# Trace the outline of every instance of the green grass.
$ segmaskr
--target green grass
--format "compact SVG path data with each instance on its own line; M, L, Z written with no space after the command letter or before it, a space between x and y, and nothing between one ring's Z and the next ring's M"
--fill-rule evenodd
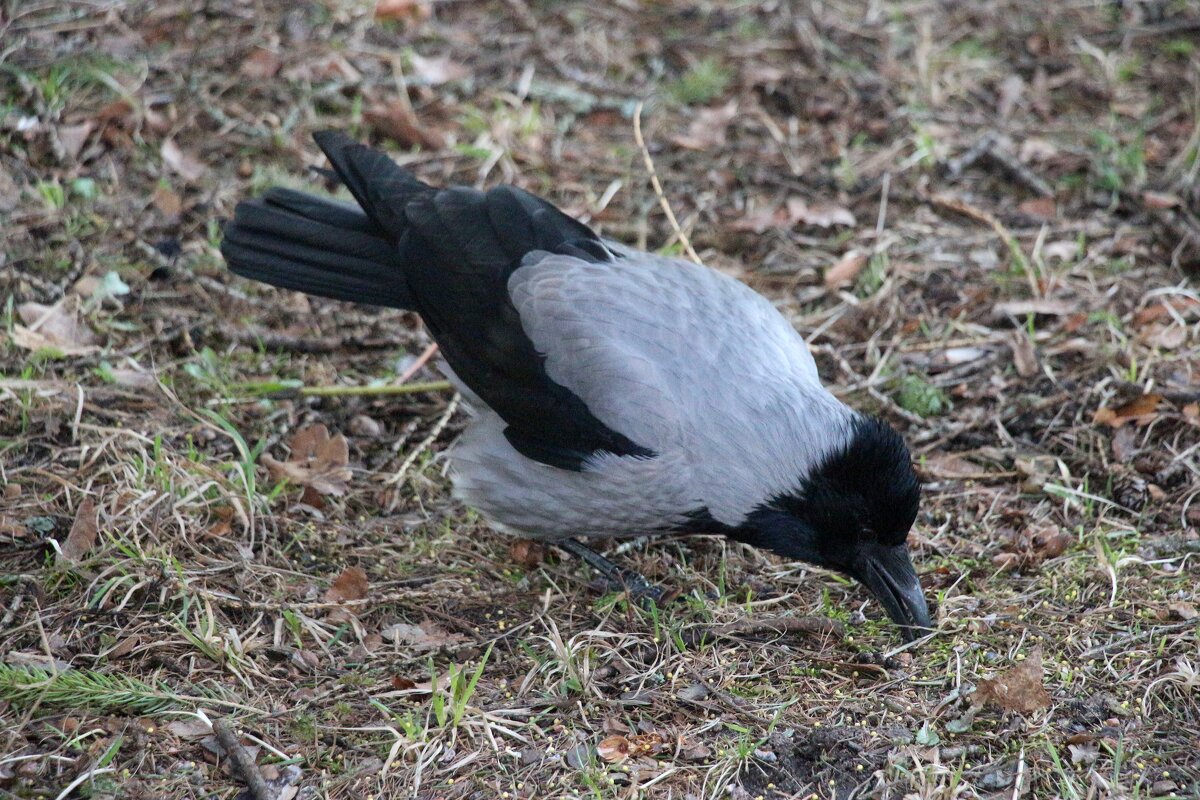
M680 104L689 105L700 105L709 103L724 94L732 79L732 71L717 57L706 57L695 64L667 89L668 96Z

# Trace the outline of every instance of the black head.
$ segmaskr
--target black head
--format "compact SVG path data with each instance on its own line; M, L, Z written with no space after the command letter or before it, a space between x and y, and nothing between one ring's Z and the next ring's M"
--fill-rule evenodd
M732 536L747 543L771 549L784 556L849 574L867 586L910 640L921 633L918 629L931 627L927 606L906 548L906 538L917 514L920 490L907 448L897 432L877 418L856 415L847 445L829 456L803 480L799 490L774 498L756 510Z

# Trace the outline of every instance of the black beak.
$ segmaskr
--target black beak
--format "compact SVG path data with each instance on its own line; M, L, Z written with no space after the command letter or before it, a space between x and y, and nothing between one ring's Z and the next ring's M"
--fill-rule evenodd
M852 574L865 585L884 607L889 617L901 627L906 641L911 641L929 632L933 627L925 597L905 545L895 546L872 545L862 551L855 563Z

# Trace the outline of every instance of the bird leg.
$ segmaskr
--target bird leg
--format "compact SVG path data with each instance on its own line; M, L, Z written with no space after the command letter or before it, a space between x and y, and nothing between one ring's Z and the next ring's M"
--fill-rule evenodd
M653 584L640 574L622 567L572 537L553 542L556 546L580 559L605 577L611 585L625 590L634 598L647 600L657 605L667 594L662 588Z

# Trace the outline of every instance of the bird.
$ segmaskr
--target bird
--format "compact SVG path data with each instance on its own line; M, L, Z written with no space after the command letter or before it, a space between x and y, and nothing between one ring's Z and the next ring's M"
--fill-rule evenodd
M224 227L221 251L232 273L270 285L335 300L416 311L441 351L444 372L462 396L471 419L449 454L454 493L500 532L549 542L581 558L607 577L656 600L658 588L580 542L581 538L713 534L852 577L868 589L909 642L934 628L906 542L919 510L920 484L902 436L876 416L853 410L823 386L806 341L771 302L738 279L698 263L638 250L599 234L545 200L512 185L437 188L422 181L382 152L331 129L313 136L354 203L277 186L238 204Z

